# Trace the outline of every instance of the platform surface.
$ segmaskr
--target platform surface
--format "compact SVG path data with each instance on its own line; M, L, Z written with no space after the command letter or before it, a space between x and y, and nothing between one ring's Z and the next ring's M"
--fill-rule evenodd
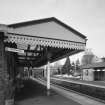
M51 90L51 92L49 96L48 95L46 89L46 87L32 80L28 80L24 82L24 88L22 89L21 90L18 94L17 93L15 97L16 103L18 105L82 105L78 103L71 99L68 99L64 97L63 96L56 93L55 91Z

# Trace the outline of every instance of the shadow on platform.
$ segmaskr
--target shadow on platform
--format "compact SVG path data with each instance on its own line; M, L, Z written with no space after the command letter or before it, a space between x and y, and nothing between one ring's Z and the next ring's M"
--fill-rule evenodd
M27 80L22 83L24 83L24 87L19 91L21 92L16 93L15 97L15 101L17 104L18 105L80 105L80 104L72 100L66 98L56 93L55 91L51 90L50 94L51 93L49 97L47 94L47 92L46 87L32 80Z
M32 80L27 80L23 82L24 86L20 91L16 92L15 99L17 101L23 100L26 99L40 96L46 96L47 95L46 92L47 94L46 87L41 85L36 82L35 82Z

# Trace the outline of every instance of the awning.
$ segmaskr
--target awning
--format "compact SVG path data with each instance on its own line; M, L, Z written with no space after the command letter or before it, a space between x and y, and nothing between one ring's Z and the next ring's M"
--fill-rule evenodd
M23 54L16 53L18 54L18 61L22 64L26 64L26 61L32 62L30 63L35 65L33 66L40 66L46 64L47 60L47 55L49 51L51 55L50 62L54 62L55 61L63 58L70 55L75 54L84 50L85 50L86 44L86 37L77 31L53 17L51 18L43 19L31 21L18 23L9 25L8 26L5 32L5 36L8 38L3 41L5 42L7 47L14 47L18 49L22 49L25 50L25 53Z

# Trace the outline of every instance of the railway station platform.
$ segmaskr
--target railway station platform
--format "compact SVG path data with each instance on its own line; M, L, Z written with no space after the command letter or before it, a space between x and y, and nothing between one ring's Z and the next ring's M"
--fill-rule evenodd
M92 99L90 99L87 97L82 96L71 92L65 90L59 87L57 87L52 84L51 83L51 88L50 95L47 94L46 85L46 81L39 78L33 78L33 77L29 79L24 81L24 88L22 88L20 92L17 93L15 97L16 103L16 105L105 105L104 103L99 102Z
M48 96L47 94L46 87L42 85L37 82L36 82L33 80L25 80L24 83L24 87L20 90L21 91L17 93L15 97L16 103L16 105L82 105L76 102L71 99L67 99L67 98L59 94L52 90L51 91L50 95Z

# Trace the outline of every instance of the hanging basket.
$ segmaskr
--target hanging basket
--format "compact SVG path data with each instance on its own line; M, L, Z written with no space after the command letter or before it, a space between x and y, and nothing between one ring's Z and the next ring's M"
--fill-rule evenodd
M14 99L6 99L5 101L5 105L14 105Z

